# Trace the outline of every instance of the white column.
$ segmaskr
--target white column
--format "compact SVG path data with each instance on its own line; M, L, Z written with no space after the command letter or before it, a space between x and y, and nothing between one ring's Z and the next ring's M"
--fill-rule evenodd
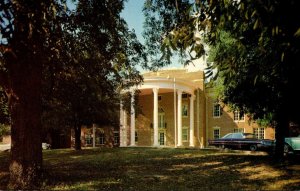
M178 128L178 142L177 146L182 146L182 90L177 90L178 97L177 100L177 107L178 105L177 112L177 116L178 124L177 122Z
M96 139L95 132L96 128L94 123L92 126L93 140L93 147L95 147L95 141Z
M156 88L153 88L154 97L154 101L153 116L153 130L154 128L153 146L158 146L158 90L160 89Z
M174 83L173 92L174 90L173 94L174 114L174 146L176 149L177 145L177 124L176 109L176 81L174 77L173 81Z
M191 95L190 100L190 142L189 140L190 144L189 146L191 147L194 147L194 102L195 96L193 95Z
M130 131L131 129L130 134L131 132L130 146L135 146L135 115L134 100L134 91L132 91L131 94L131 113L130 128L131 126Z
M127 128L128 130L127 119L127 112L124 108L123 111L123 130L122 128L123 132L123 145L126 146L128 145L127 134L128 136L128 132Z
M120 147L124 147L125 146L124 143L124 116L123 103L121 99L120 102L120 122L119 131L120 143Z

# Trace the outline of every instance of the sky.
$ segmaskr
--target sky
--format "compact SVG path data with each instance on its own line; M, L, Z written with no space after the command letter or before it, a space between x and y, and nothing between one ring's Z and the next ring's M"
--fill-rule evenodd
M121 15L125 20L127 23L130 30L133 29L134 29L138 39L141 43L144 43L144 39L142 35L143 31L143 27L144 17L142 10L143 10L143 5L145 1L143 0L127 0L129 1L125 2L125 7L121 14ZM183 68L183 66L178 62L177 58L172 59L173 63L169 66L163 68ZM138 69L142 71L140 72L145 72L144 70L140 69Z
M145 41L142 35L143 31L144 16L142 11L145 0L128 0L124 5L124 9L121 13L121 17L123 17L127 23L130 30L134 30L137 36L138 40L142 43ZM172 60L173 63L170 65L163 68L183 68L183 65L180 64L177 57L174 57ZM70 8L75 8L74 3L73 3L69 0L67 2L67 3ZM138 70L142 72L146 72L140 67L138 67Z
M121 14L121 15L126 21L130 30L133 29L134 29L139 40L140 40L143 44L144 40L142 36L143 28L144 16L142 12L144 1L145 0L129 0L125 3L125 7Z

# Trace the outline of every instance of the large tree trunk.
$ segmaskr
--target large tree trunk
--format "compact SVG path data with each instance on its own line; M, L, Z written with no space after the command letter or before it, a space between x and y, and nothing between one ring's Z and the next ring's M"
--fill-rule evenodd
M46 60L44 46L46 30L44 30L45 16L45 12L47 8L45 2L39 1L30 2L22 1L12 1L13 7L14 28L12 38L9 44L11 49L5 53L6 64L8 77L8 82L5 89L9 99L9 106L11 117L11 157L9 169L10 174L9 189L35 189L39 187L42 164L41 129L41 87L42 67Z
M23 62L16 62L11 77L10 99L9 101L11 116L11 136L12 142L10 168L10 179L9 188L14 189L28 189L37 188L38 186L42 164L41 132L41 64L36 60L34 60L23 58Z
M276 124L275 129L275 137L276 141L275 152L275 158L279 160L282 160L284 156L284 146L285 140L284 140L288 133L289 127L289 122L288 118L285 113L286 109L285 111L283 108L276 114L275 115Z
M75 150L81 150L81 127L80 125L76 125L74 126L75 136Z

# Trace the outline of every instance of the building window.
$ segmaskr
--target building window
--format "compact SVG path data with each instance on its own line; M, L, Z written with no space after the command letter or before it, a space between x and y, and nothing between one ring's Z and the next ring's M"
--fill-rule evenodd
M253 128L253 130L254 136L258 139L264 139L265 135L265 128Z
M244 113L239 111L234 111L234 121L244 121Z
M188 141L188 128L187 127L183 127L182 132L182 141Z
M159 132L159 138L158 142L159 140L159 145L165 145L165 133L163 132Z
M216 139L220 138L220 128L218 127L214 127L213 130L213 138Z
M184 117L188 117L188 105L187 104L183 104L182 111L182 116Z
M182 99L187 99L188 98L188 94L187 93L183 93L182 95Z
M135 142L138 142L138 134L135 130Z
M114 133L114 144L117 145L119 144L119 133L120 132L116 131Z
M162 96L160 95L158 95L158 101L161 101L162 100Z
M213 107L213 117L220 117L221 111L220 105L221 104L215 103Z
M105 143L105 137L104 133L100 133L99 135L100 136L96 138L96 144L100 145L104 145Z
M244 133L244 128L235 128L233 132L236 133Z
M92 135L90 134L85 134L85 144L87 145L92 144Z
M159 113L158 116L158 127L161 128L165 128L165 114L163 113Z

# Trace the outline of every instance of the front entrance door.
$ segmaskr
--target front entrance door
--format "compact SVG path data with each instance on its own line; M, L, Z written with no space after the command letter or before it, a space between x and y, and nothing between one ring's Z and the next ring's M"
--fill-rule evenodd
M159 144L161 145L165 145L165 136L164 132L159 132Z

